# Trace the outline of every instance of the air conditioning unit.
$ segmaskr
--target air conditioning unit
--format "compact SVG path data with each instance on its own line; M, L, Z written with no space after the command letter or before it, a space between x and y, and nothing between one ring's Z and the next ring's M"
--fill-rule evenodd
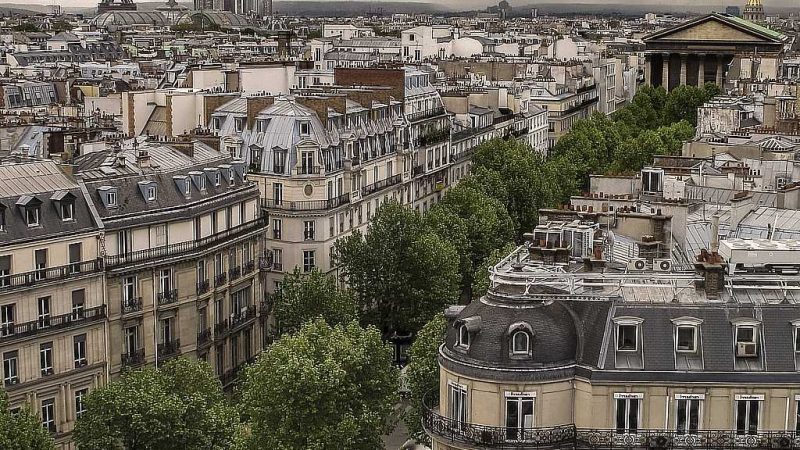
M634 259L630 260L627 265L627 269L630 271L641 271L645 270L646 266L646 259L642 259L640 258L638 259Z
M668 272L672 271L672 261L669 259L655 259L653 263L653 270L661 272Z
M736 355L737 357L750 358L758 356L757 347L757 343L737 342Z

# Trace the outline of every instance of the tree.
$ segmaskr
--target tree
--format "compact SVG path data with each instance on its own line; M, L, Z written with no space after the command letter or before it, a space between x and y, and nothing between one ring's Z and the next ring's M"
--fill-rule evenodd
M420 442L429 443L428 438L421 426L422 413L425 407L424 402L425 395L438 395L439 377L439 370L438 357L440 345L444 342L447 323L444 314L440 312L420 330L409 352L409 363L406 370L406 377L411 396L411 406L406 412L403 419L408 429L409 436Z
M236 410L228 404L223 395L220 383L206 362L181 358L169 362L159 369L149 367L124 373L120 379L93 391L86 398L86 410L77 422L74 432L75 440L81 450L122 449L131 450L140 449L155 450L180 448L185 449L221 449L232 448L239 424Z
M391 364L393 351L382 342L380 333L374 328L363 329L356 323L331 327L320 318L304 325L296 334L284 336L263 353L252 366L246 368L240 385L242 413L250 420L250 435L245 448L296 449L323 450L337 448L360 450L382 449L381 435L389 429L389 418L397 399L398 372Z
M504 258L516 249L516 245L512 243L509 243L504 246L495 250L484 260L482 264L476 267L473 277L473 283L472 290L473 298L478 298L486 294L490 285L489 272L489 268L499 263Z
M279 334L296 332L305 322L320 317L330 325L345 324L357 319L357 311L355 301L351 293L338 287L334 278L315 270L307 275L303 274L296 268L293 273L286 275L282 281L280 290L276 293L274 314Z
M697 122L697 109L705 103L708 99L705 90L695 86L685 85L681 85L672 90L669 94L663 110L663 125L668 125L685 120L689 122L692 126L696 126Z
M23 407L16 413L9 412L9 403L5 391L0 393L0 449L9 450L51 450L55 448L53 439L48 432L42 426L41 419L31 411L27 405Z
M379 208L370 222L366 236L357 231L348 236L338 240L334 247L334 257L343 277L355 294L357 303L362 313L362 322L377 326L385 335L395 332L401 334L414 333L432 317L446 306L456 302L458 297L459 258L454 246L426 227L419 213L394 201L388 201Z
M40 28L35 24L31 22L22 22L12 28L13 31L22 32L39 32Z
M461 279L462 291L469 300L474 267L479 264L495 249L512 240L514 236L514 225L504 205L498 200L490 197L480 190L467 184L459 184L448 191L440 202L436 204L426 216L426 222L433 225L438 231L439 235L446 239L459 239L449 241L459 243L456 248L461 256ZM452 232L458 232L458 238L448 236Z
M62 19L63 20L58 20L52 23L51 30L56 33L70 31L74 28L72 24L67 21Z

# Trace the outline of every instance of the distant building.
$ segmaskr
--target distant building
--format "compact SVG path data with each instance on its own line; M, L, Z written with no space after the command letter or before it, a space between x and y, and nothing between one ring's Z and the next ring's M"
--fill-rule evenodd
M272 14L272 0L194 0L194 10L201 10L225 11L243 15L249 15L266 16Z
M743 10L742 17L747 20L760 23L765 22L765 15L762 0L748 0Z
M729 6L727 7L726 8L726 14L737 17L741 17L741 9L737 6Z
M122 0L118 3L115 2L115 0L102 0L98 4L97 11L99 15L106 12L121 11L137 11L137 5L131 0Z

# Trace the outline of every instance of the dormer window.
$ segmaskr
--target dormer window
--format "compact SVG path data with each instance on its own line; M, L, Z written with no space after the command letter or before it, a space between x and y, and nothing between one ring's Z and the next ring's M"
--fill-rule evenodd
M228 170L229 180L229 184L232 185L234 184L234 176L235 172L232 167L229 169Z
M40 225L41 207L42 202L37 197L29 195L24 195L18 199L16 204L20 209L28 227L35 227Z
M238 132L242 132L244 128L245 123L245 119L243 118L235 118L235 131Z
M190 196L191 194L191 184L189 179L187 177L184 181L184 193L186 196Z
M695 352L697 348L697 330L695 326L678 326L676 330L676 351L681 352Z
M268 121L264 119L259 119L261 120L257 120L256 125L257 132L261 133L266 132L267 126Z
M524 331L516 331L512 336L511 343L512 341L512 354L517 355L523 355L528 354L529 350L530 340L529 334Z
M301 121L299 125L299 130L300 136L309 136L310 134L310 123L307 121Z
M112 191L108 192L106 192L106 197L105 195L107 207L108 206L116 206L117 204L117 197L116 192Z
M617 351L636 351L638 348L638 326L634 324L619 324L617 328Z
M147 200L150 201L155 201L157 198L157 190L156 186L151 186L147 187Z
M214 117L212 120L212 129L215 130L220 130L221 128L221 121L219 117Z
M469 331L466 324L459 326L458 337L456 345L464 349L468 349L470 345L470 336Z
M214 176L215 184L215 186L220 186L221 182L221 174L220 172L216 172Z
M206 191L206 181L205 177L200 176L200 189L204 191L205 189Z
M796 353L800 353L800 320L796 320L791 322L793 326L794 334L794 349ZM800 413L800 409L798 412Z
M39 226L40 218L40 209L37 205L36 207L29 207L25 208L25 214L26 222L28 227L34 227Z
M70 221L74 220L74 202L60 202L60 210L62 221Z
M757 326L748 324L746 325L737 325L735 329L736 351L736 356L742 358L748 358L757 357L758 353Z
M5 206L1 205L0 206L0 231L6 231L6 210Z

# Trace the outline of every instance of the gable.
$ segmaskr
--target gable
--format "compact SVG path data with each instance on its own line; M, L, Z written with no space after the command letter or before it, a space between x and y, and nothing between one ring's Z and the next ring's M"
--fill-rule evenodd
M660 36L654 38L653 41L663 40L694 41L727 41L750 42L771 42L766 39L758 37L724 23L714 20L707 21Z

